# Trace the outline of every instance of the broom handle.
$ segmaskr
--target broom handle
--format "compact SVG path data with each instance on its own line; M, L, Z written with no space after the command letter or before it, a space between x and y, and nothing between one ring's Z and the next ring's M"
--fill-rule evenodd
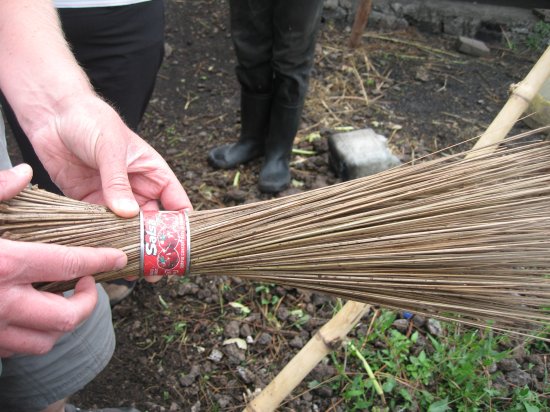
M503 140L527 108L544 83L550 76L550 47L548 47L528 74L523 81L511 87L511 95L508 100L499 113L486 130L478 140L472 149L478 151L469 153L466 158L488 153L494 151L497 144Z
M339 347L351 329L370 309L369 305L352 301L348 301L338 313L320 329L283 369L258 396L251 401L244 410L244 412L261 412L274 411L286 397L310 372L324 357Z
M286 397L324 357L339 346L347 334L370 308L367 304L352 301L348 301L338 313L318 331L315 335L294 357L262 392L247 405L243 412L270 412L275 410ZM496 144L504 139L515 123L526 109L531 101L541 88L544 81L550 77L550 48L549 46L522 82L514 86L510 98L487 129L478 140L472 150L486 147L473 153L469 153L466 158L495 150Z

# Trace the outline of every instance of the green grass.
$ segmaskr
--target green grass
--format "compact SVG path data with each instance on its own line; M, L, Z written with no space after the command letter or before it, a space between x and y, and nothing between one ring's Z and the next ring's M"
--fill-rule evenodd
M371 334L353 339L343 355L339 352L332 353L332 361L339 373L339 379L330 382L334 390L341 393L347 411L369 410L374 411L411 411L416 410L433 412L452 411L464 412L483 411L512 411L541 412L549 409L548 394L540 394L527 387L505 387L493 384L500 372L491 372L491 367L501 360L512 356L511 349L501 349L509 347L509 338L489 332L466 328L457 324L443 323L444 335L439 337L427 336L427 341L418 346L420 335L416 330L409 335L403 334L391 327L396 315L389 311L382 311L374 322ZM525 348L527 352L548 353L548 345L537 341L526 342ZM366 365L374 371L375 379L367 373ZM374 389L378 381L382 389L383 395Z
M536 51L543 52L550 44L550 24L546 22L542 21L538 21L533 27L532 32L528 35L527 39L527 43L528 47Z

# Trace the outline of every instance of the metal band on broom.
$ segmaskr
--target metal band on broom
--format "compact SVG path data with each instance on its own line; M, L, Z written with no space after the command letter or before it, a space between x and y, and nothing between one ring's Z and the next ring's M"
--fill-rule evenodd
M489 326L499 330L548 338L550 296L550 142L540 142L503 149L468 159L461 154L392 169L372 176L282 198L216 210L190 212L187 220L183 213L172 213L168 219L155 217L155 230L145 228L139 218L121 219L103 207L72 200L33 188L0 205L1 236L6 239L75 245L116 247L127 252L129 264L123 270L94 275L99 282L141 273L142 267L141 250L148 245L140 240L140 232L150 242L155 241L157 265L169 275L177 267L179 273L189 271L202 275L228 275L310 290L389 308L414 312L482 327ZM36 285L43 290L60 291L71 287L70 282ZM180 251L177 257L160 254L176 249Z

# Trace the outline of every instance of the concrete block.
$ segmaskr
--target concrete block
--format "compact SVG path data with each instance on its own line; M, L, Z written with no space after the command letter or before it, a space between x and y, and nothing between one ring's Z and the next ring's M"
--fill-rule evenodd
M462 36L459 36L458 41L458 50L463 53L466 54L479 57L486 56L490 54L490 49L486 46L484 42L474 39Z
M369 128L347 132L341 132L330 135L328 139L330 165L342 180L348 180L370 175L374 174L398 165L402 162L391 152L388 147L386 138Z

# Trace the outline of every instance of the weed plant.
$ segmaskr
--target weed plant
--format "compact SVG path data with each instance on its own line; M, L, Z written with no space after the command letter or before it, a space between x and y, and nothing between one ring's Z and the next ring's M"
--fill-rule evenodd
M532 31L527 38L527 43L528 47L536 51L541 52L545 50L550 44L550 24L543 21L538 21L533 27Z
M412 327L409 333L404 334L392 327L397 315L390 311L379 311L367 335L352 339L342 360L335 351L332 355L332 360L339 373L339 378L330 382L334 390L341 393L347 411L425 411L432 412L455 411L463 412L482 411L511 411L540 412L550 410L548 403L549 387L548 393L539 394L528 387L516 387L504 386L500 371L496 370L496 364L503 359L513 356L508 337L485 331L466 328L457 324L443 323L444 333L440 336L422 335ZM525 346L526 352L549 353L547 343L533 342ZM370 378L365 367L365 362L374 372L376 381ZM375 390L378 384L382 387L383 395Z

